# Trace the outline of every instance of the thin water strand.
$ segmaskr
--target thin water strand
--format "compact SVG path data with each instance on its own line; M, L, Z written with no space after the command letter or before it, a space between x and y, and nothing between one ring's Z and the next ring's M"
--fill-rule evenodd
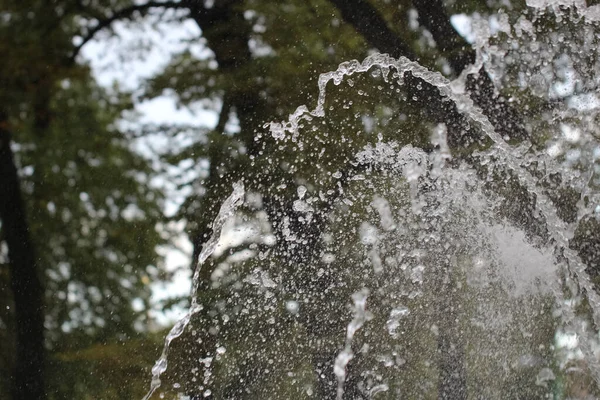
M344 387L346 376L346 369L349 362L353 359L354 355L352 348L352 341L356 332L369 320L371 319L371 315L366 309L366 301L370 291L366 288L352 295L354 307L354 317L347 327L346 340L344 349L337 355L334 366L334 373L338 381L337 394L337 400L342 400L344 392Z
M198 262L193 276L191 298L191 306L184 316L175 324L166 337L162 353L152 369L152 378L150 390L142 400L148 400L161 385L161 376L167 369L170 344L184 332L192 317L203 309L202 305L198 303L197 296L199 285L200 270L205 261L213 254L219 242L223 227L227 220L231 218L244 200L245 192L243 182L239 181L233 185L233 191L221 206L219 212L212 225L212 235L205 244L199 256Z

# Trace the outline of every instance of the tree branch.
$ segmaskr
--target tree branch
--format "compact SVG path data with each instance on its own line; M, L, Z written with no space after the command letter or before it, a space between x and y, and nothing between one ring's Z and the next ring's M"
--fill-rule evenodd
M111 16L99 21L97 25L90 29L83 37L82 42L76 46L69 60L72 64L85 44L92 40L97 33L104 29L109 27L113 23L119 20L126 19L130 19L134 13L138 12L144 15L152 8L160 8L162 7L172 9L178 9L189 8L184 2L170 1L166 1L162 2L158 1L150 1L144 4L130 6L114 12Z
M419 21L432 35L435 42L443 54L447 55L448 60L455 73L459 75L466 67L475 62L476 57L476 53L463 37L458 34L452 25L449 18L445 12L444 3L440 0L426 0L428 1L413 0L412 3L418 13Z
M219 116L218 122L214 130L218 132L224 133L226 125L229 119L229 115L232 107L231 95L227 92L223 96L223 102L221 110Z
M420 22L432 35L436 43L449 62L454 71L458 75L466 68L475 62L476 54L472 48L458 33L451 24L450 19L445 11L445 7L442 0L413 0L412 2L418 13ZM528 139L529 135L525 128L521 117L506 101L496 96L496 90L493 82L483 67L478 74L468 76L466 84L468 91L475 102L483 111L493 125L503 136L520 141Z
M365 0L328 0L337 7L345 21L353 26L357 32L363 36L368 43L382 52L387 53L396 58L403 56L416 61L414 53L395 32L388 28L384 18L380 15L378 10ZM528 135L518 114L505 103L498 100L495 96L495 89L491 80L483 70L478 79L470 79L467 86L475 102L484 112L499 133L504 137L520 140L526 139ZM451 25L440 0L434 0L432 5L424 1L414 0L415 7L421 8L423 15L431 17L431 21L426 18L421 18L423 24L429 26L436 42L442 49L448 49L457 54L452 56L452 66L461 69L456 71L457 75L474 60L474 51L468 46L464 46L464 41ZM435 93L429 88L425 97L422 90L416 89L418 84L423 85L423 80L417 79L406 82L406 89L411 96L415 95L419 98L425 98L423 105L431 115L440 114L439 102L431 101ZM443 119L449 120L447 115Z
M400 37L389 28L383 17L379 14L378 10L374 7L366 0L329 0L339 11L343 19L354 27L359 34L372 46L384 53L388 53L395 58L402 56L415 60L416 57L412 50L406 45Z

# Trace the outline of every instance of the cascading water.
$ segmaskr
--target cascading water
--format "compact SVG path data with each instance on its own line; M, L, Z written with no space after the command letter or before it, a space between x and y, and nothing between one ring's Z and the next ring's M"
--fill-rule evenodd
M245 205L235 213L245 194L240 185L222 207L195 274L191 309L166 338L164 354L153 369L152 389L146 399L160 386L163 373L171 386L162 389L180 396L226 398L592 398L599 395L598 329L600 325L600 302L588 242L594 236L600 211L598 106L582 107L585 96L594 97L600 63L596 62L598 6L586 8L582 1L567 9L562 1L527 1L532 10L515 21L503 19L484 26L476 42L477 64L454 82L406 58L395 59L380 54L341 64L336 71L320 75L318 104L313 111L302 105L286 122L268 124L270 135L259 136L266 154L253 160L253 171L244 178L247 189ZM532 140L510 145L469 96L467 80L484 65L499 90L515 93L509 102L529 110L546 100L543 111L522 116ZM462 117L460 123L424 123L420 95L408 96L407 79L417 80L415 91L425 93L429 84L445 104L452 104ZM238 215L240 228L255 232L244 251L211 259L226 217ZM545 18L568 22L544 37ZM210 268L210 280L198 292L200 268ZM582 49L569 49L560 44L573 35ZM166 369L169 347L176 337L172 368ZM561 93L570 93L565 106L557 106ZM339 93L325 93L330 81ZM502 35L503 41L489 33L491 28Z

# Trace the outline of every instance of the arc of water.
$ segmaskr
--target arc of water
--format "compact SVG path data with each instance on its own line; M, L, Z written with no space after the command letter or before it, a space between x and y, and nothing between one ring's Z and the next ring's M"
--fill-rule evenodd
M167 370L167 359L169 352L170 344L183 333L185 329L188 325L193 315L202 310L203 306L198 303L197 296L200 280L200 270L205 261L212 255L216 248L220 238L223 226L228 219L232 217L237 209L244 201L245 192L243 183L240 181L233 185L233 190L231 194L224 202L221 206L220 210L212 225L212 235L205 244L200 254L197 266L195 270L192 282L191 303L190 307L184 316L175 324L166 337L162 353L152 369L152 378L150 390L142 400L148 400L161 385L161 375Z
M321 74L318 81L319 92L317 106L312 111L303 105L290 115L288 121L270 124L271 135L278 140L286 139L290 134L293 141L298 140L300 121L314 117L321 117L325 115L324 107L326 95L326 86L331 80L336 85L340 84L345 76L366 72L375 65L385 71L383 75L386 80L391 67L396 69L402 77L407 72L438 88L441 94L454 102L458 110L478 125L500 151L497 155L503 160L509 169L515 173L519 181L537 196L536 211L545 216L550 238L554 243L554 247L567 259L566 265L560 263L566 277L573 276L580 289L584 290L593 310L592 315L594 324L600 328L600 297L595 291L585 265L577 254L570 249L565 232L571 232L571 226L560 219L549 198L538 186L534 177L521 166L510 145L497 133L487 117L468 95L453 91L451 82L440 74L404 57L396 59L386 54L375 54L366 58L361 62L354 60L340 64L337 70ZM591 362L596 381L600 384L600 365L596 362ZM561 307L564 320L573 322L574 318L572 312ZM592 356L591 347L586 341L586 336L581 334L583 349ZM557 300L561 301L562 295L556 292Z
M520 165L514 151L495 130L489 120L473 102L469 96L452 90L452 83L437 72L431 71L417 63L403 57L395 59L386 54L374 54L361 62L354 60L340 64L337 70L320 75L318 82L319 94L316 109L310 110L305 106L298 107L285 123L270 123L271 134L278 140L286 139L290 133L292 140L298 140L298 128L301 121L313 117L321 117L325 115L324 108L327 84L333 80L334 84L339 85L345 76L367 71L374 66L380 67L386 80L391 68L395 69L402 75L407 72L438 88L441 94L453 101L459 110L472 121L478 124L500 152L498 155L516 175L520 182L533 192L537 198L536 208L546 219L550 236L567 261L563 271L566 276L573 275L580 289L584 289L593 310L593 322L600 328L600 298L595 292L589 276L585 271L586 267L577 254L568 247L569 238L563 232L570 232L570 226L561 220L552 206L549 198L537 186L536 179ZM202 250L199 259L199 266L194 273L191 306L187 313L172 329L166 338L162 355L152 370L153 377L150 391L143 400L147 400L161 384L160 375L167 369L167 357L170 343L182 334L192 316L202 309L202 305L197 303L196 295L199 285L199 274L200 266L215 250L224 222L232 215L243 200L244 192L243 185L239 183L234 186L233 194L226 200L213 224L213 234ZM573 321L575 315L561 307L565 320ZM595 378L600 384L600 368L594 368ZM591 350L585 341L586 337L582 336L584 348L588 354ZM558 289L556 296L561 297Z

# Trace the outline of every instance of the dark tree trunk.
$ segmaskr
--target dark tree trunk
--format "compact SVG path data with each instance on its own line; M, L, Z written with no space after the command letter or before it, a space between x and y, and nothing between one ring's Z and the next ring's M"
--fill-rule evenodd
M223 0L217 3L211 8L206 8L203 3L193 0L185 0L181 2L189 9L191 18L197 23L215 56L220 71L225 75L234 73L253 61L248 42L250 38L251 28L244 18L243 10L239 8L240 0ZM192 259L192 269L195 269L203 245L210 236L211 232L210 227L219 210L220 205L230 193L232 180L243 178L243 160L232 160L217 147L211 149L210 173L205 185L207 194L201 201L199 221L201 221L197 228L191 235L194 248ZM257 143L254 139L254 131L260 121L260 116L264 109L264 101L260 99L257 88L241 85L239 89L235 86L229 89L223 99L223 108L215 131L216 135L223 134L230 110L234 110L239 120L242 140L249 154L255 154Z
M196 21L215 56L220 70L225 74L231 74L254 61L248 45L251 32L251 28L243 16L243 10L239 8L240 0L225 0L208 9L197 2L189 2L190 16ZM333 200L321 213L316 213L310 225L299 222L299 213L292 212L292 200L266 196L263 200L265 204L265 209L273 225L279 244L286 246L281 232L283 215L290 218L290 228L305 244L294 249L288 248L279 251L294 267L295 281L288 283L292 286L310 283L317 286L313 291L320 292L319 288L326 283L311 281L316 273L311 268L318 263L311 262L319 255L319 240L326 224L326 215L333 205ZM258 150L254 132L268 112L265 101L259 96L259 86L241 88L229 90L224 101L224 111L221 115L216 130L217 134L222 131L230 107L235 111L240 122L240 135L249 155L257 156ZM211 160L210 175L206 183L209 198L203 202L205 207L201 212L209 214L204 216L206 223L210 223L217 214L219 205L230 192L222 193L222 198L210 194L211 190L224 192L218 189L224 185L230 187L233 179L243 178L246 171L242 160L237 165L229 166L226 174L219 174L217 168L221 162L226 162L218 153ZM319 374L318 393L319 398L330 398L331 394L335 395L336 383L332 368L336 353L324 352L314 355L314 367L322 370L323 378ZM194 248L192 263L195 268L201 248L211 230L201 225L193 238ZM316 330L319 321L302 321L307 325L308 330L317 340L322 333ZM351 380L347 385L348 393L358 393ZM209 278L211 270L201 272L201 277ZM310 316L317 315L317 310L305 313ZM236 26L235 31L226 28ZM329 381L335 382L333 386L329 385Z
M21 196L19 180L10 143L11 139L6 116L0 115L0 218L7 246L10 265L10 277L15 306L16 340L16 366L13 378L14 385L13 392L14 400L45 399L44 380L44 363L45 357L44 336L43 289L38 273L35 256L27 224L23 200Z

